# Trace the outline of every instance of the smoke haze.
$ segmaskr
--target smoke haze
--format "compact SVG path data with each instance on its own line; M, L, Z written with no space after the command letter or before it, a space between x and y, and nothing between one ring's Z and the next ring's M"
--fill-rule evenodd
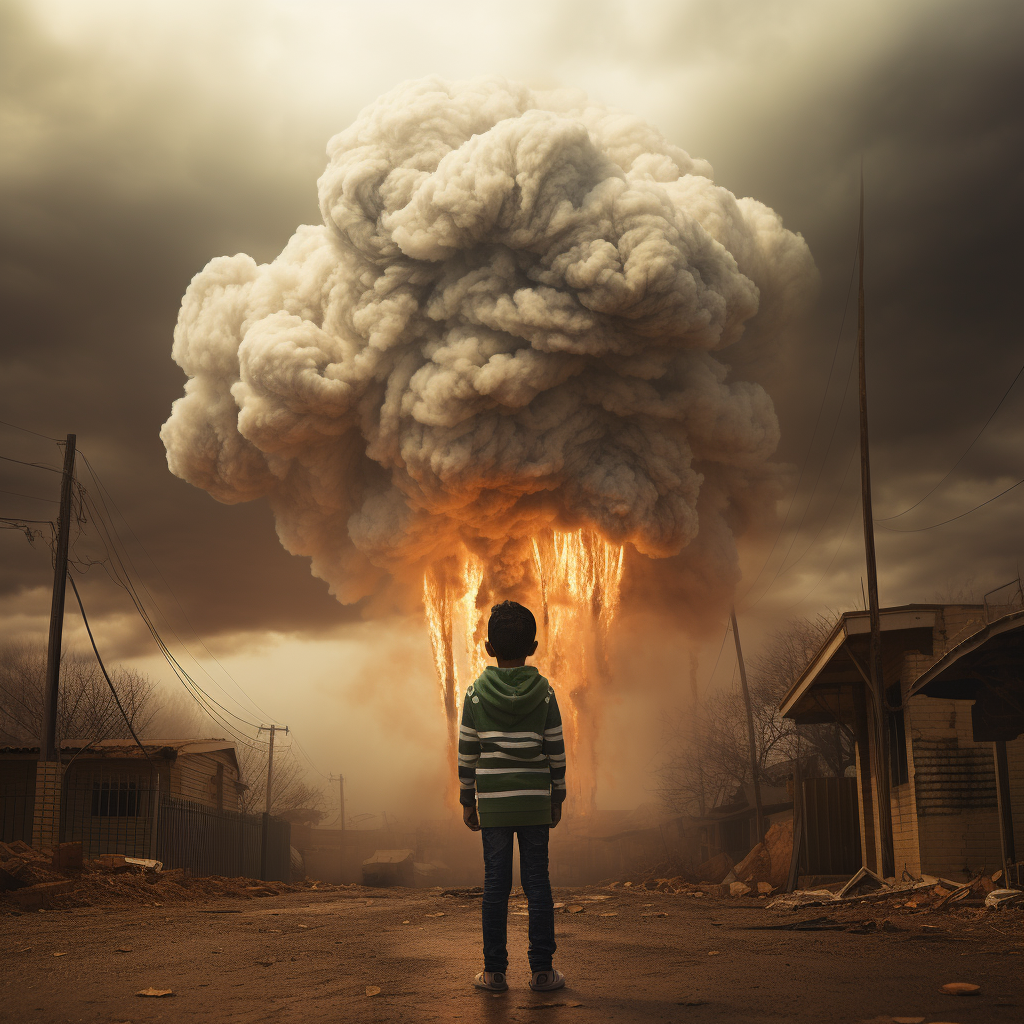
M167 614L159 623L180 658L235 712L238 691L196 642L190 624L267 713L290 725L323 772L345 772L353 811L390 809L400 751L367 738L368 712L351 713L348 679L387 682L396 645L424 653L412 699L429 709L438 698L426 628L414 618L361 622L363 605L341 605L277 539L268 500L225 506L168 472L159 430L183 382L167 346L189 280L214 254L244 252L269 265L299 224L320 222L314 183L325 167L324 142L397 81L437 73L456 81L496 72L538 87L580 86L598 103L624 106L715 168L715 179L738 196L755 196L805 236L824 280L812 327L777 359L756 335L757 313L737 343L710 356L732 367L728 381L755 380L771 395L781 428L776 460L798 466L778 507L786 525L746 531L740 540L739 612L745 650L756 656L759 636L791 615L860 606L863 565L857 482L855 382L842 405L853 335L850 316L828 381L854 257L858 167L866 169L868 371L877 516L895 515L927 494L981 429L1021 363L1018 309L1023 7L1008 0L873 0L854 6L795 0L710 4L688 0L564 0L501 6L449 0L364 6L314 0L182 0L172 5L142 5L124 0L0 0L0 296L6 329L0 342L0 418L58 438L73 430L132 529L117 522L141 574ZM678 631L704 613L699 688L727 685L735 663L716 609L684 600L717 584L740 529L765 525L757 487L747 506L733 490L730 521L710 518L699 506L700 534L676 557L625 563L621 635L650 660L611 653L631 692L609 717L617 729L649 678L664 685L651 718L687 697L690 674ZM882 603L930 600L943 580L975 577L978 595L1016 575L1023 487L971 515L925 533L877 533ZM950 480L896 526L926 527L960 514L1018 480L1024 395L1019 384ZM52 572L49 548L10 529L0 533L0 635L46 639ZM96 565L79 583L104 658L130 661L183 693L124 594ZM58 476L3 462L3 515L52 519ZM2 454L60 467L60 454L49 441L3 427ZM90 526L75 547L80 566L105 557ZM618 735L624 754L646 756L649 728ZM626 786L613 795L602 780L602 806L632 806L638 794ZM70 644L89 647L73 608L64 627ZM626 615L641 602L665 606L658 620ZM172 637L171 626L224 688L210 680ZM444 725L428 715L441 773ZM374 670L351 669L360 650Z

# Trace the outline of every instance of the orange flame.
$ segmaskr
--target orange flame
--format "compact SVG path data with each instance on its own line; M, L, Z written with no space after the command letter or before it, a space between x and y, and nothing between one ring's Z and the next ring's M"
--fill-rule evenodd
M586 813L593 809L596 785L595 734L599 725L600 702L594 696L591 679L608 677L607 642L619 605L624 558L623 546L611 544L591 530L570 532L550 531L532 539L533 565L537 593L534 610L539 610L540 669L550 678L560 696L569 765L567 780L570 812ZM424 603L448 732L451 762L455 761L459 688L453 633L457 627L466 636L466 667L469 679L476 678L486 665L482 644L485 634L485 619L476 602L487 568L475 554L465 551L460 573L454 578L434 567L424 576Z

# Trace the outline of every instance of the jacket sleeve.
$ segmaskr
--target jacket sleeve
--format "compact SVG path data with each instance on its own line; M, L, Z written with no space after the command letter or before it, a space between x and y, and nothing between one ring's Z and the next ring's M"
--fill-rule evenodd
M458 773L460 789L460 803L465 806L474 807L476 802L475 781L476 765L479 759L481 747L477 731L474 726L470 700L471 688L464 702L459 734L458 749Z
M545 726L542 750L548 758L551 776L552 798L553 803L562 803L567 795L565 779L566 769L566 758L561 718L556 696L552 689Z

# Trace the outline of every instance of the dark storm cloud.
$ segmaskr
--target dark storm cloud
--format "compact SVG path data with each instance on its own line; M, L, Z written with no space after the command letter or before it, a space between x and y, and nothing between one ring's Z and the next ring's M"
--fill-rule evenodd
M783 439L780 454L801 468L819 409L851 278L855 239L858 174L862 157L866 182L867 326L875 517L893 516L919 500L945 474L980 430L1024 360L1015 296L1021 271L1024 61L1024 9L1015 3L901 5L862 12L877 38L857 38L857 25L818 37L813 53L795 53L798 44L762 25L764 47L732 46L750 57L749 73L738 73L716 104L680 113L693 149L711 156L718 180L739 194L756 194L805 235L824 277L817 327L790 359L760 369L779 410ZM1021 550L1017 525L1024 496L1020 491L951 525L901 536L890 530L918 530L964 512L1024 476L1019 444L1024 420L1024 379L978 443L942 486L909 515L878 525L879 564L883 603L933 599L949 579L975 579L979 592L1016 575ZM774 607L806 614L818 600L858 604L863 563L857 489L855 380L840 411L854 339L855 295L851 301L828 395L788 524L750 599L763 592L787 552ZM765 77L765 52L773 53L777 77ZM711 33L705 53L721 50L721 34ZM791 573L786 571L806 548L807 554ZM680 34L692 25L678 14ZM804 65L797 75L786 64Z
M981 427L1024 358L1015 301L1019 271L1023 13L1018 3L870 3L854 9L796 0L788 3L551 5L527 51L509 53L488 71L576 87L655 122L673 142L712 162L720 185L769 204L808 241L824 282L814 331L781 361L753 363L737 345L736 366L766 384L782 423L781 455L800 471L819 409L850 277L855 238L857 174L862 155L866 172L869 365L877 515L898 513L930 490ZM178 303L191 277L214 255L244 251L263 261L274 257L298 222L317 222L315 183L327 138L350 123L359 107L399 79L434 71L456 78L481 72L473 63L453 67L450 47L435 66L424 66L423 47L400 38L392 76L356 92L340 92L328 117L283 88L276 106L261 105L267 95L208 93L182 65L163 60L148 74L81 47L54 43L15 3L0 4L0 176L0 291L4 312L1 417L56 435L74 430L178 595L207 633L254 629L322 629L346 615L304 563L280 550L268 513L257 504L224 507L168 474L157 431L183 380L168 354ZM852 342L851 306L828 395L788 524L750 599L756 598L788 558L761 609L811 612L818 600L846 605L859 595L860 525L856 515L856 465L844 479L857 433L852 389L840 412ZM883 602L931 599L947 579L974 577L982 589L1016 573L1022 488L987 508L938 530L901 535L878 531ZM1019 441L1024 421L1024 381L947 484L891 528L926 527L968 509L1024 475ZM13 533L1 533L0 597L47 584L48 560ZM42 442L1 430L2 454L47 454ZM0 472L0 488L44 495L38 478ZM2 494L4 508L26 516L41 505ZM95 598L112 611L125 601L112 590ZM748 557L756 575L768 549Z
M148 82L48 40L16 4L0 6L0 97L5 137L0 223L0 292L4 313L0 418L58 437L72 431L181 603L209 634L253 629L320 629L347 618L304 564L281 552L269 513L256 506L228 509L168 474L158 429L182 383L180 370L169 360L169 342L181 295L191 276L213 253L245 247L263 257L281 244L296 221L316 214L315 180L323 144L282 128L271 134L231 111L204 111L201 96L172 74ZM1 533L0 597L34 586L48 587L48 555L43 544L32 550L16 532ZM0 462L0 489L55 497L59 477ZM0 454L60 464L60 452L38 439L0 426ZM84 584L99 614L128 609L127 598L94 569ZM40 518L55 506L3 493L4 514ZM123 526L118 525L151 586L161 581ZM92 530L78 544L82 558L100 556ZM91 487L83 466L79 478Z

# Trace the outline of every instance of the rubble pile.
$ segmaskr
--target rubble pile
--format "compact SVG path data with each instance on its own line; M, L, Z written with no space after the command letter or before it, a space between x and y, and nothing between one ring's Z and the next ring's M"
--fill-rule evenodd
M764 896L786 889L793 852L793 832L791 820L772 825L762 842L757 844L740 863L736 864L727 853L721 853L695 867L686 867L679 861L666 861L631 878L611 883L612 887L619 885L626 887L637 886L648 890L695 895L722 896Z
M799 890L777 896L766 905L771 910L799 910L811 907L827 907L831 911L846 909L861 911L868 907L875 913L903 915L962 910L1015 910L1024 923L1024 890L1000 888L1003 873L998 871L991 876L979 875L964 883L927 875L917 878L883 879L868 869L862 868L847 882L839 886L831 886L813 890Z
M21 841L0 844L0 914L121 903L159 905L221 897L256 898L311 890L343 889L347 887L307 881L295 884L262 881L245 877L230 878L218 876L191 877L182 869L163 870L159 861L107 854L91 860L83 858L82 843L64 843L53 849L35 849Z

